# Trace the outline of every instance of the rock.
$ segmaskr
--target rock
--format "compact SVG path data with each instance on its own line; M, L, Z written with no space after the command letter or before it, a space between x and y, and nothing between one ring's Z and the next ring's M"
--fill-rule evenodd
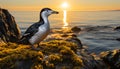
M107 26L89 26L87 27L86 27L82 30L89 32L99 31L102 30L111 29L113 27Z
M110 68L108 69L120 69L120 49L118 49L111 51L103 52L100 54L101 58L101 60L102 58L104 62L108 64Z
M72 42L78 45L78 48L82 48L83 45L82 44L80 40L81 39L78 39L76 34L71 33L67 34L69 33L65 34L61 34L56 33L49 35L46 39L47 43L48 42L52 40L63 40L67 41Z
M120 30L120 26L119 26L114 29L115 30Z
M7 44L0 38L0 46L5 45Z
M32 65L33 65L33 61L31 60L22 60L20 61L16 61L15 64L15 69L31 69Z
M105 69L109 69L109 67L103 62L104 61L100 59L97 55L88 53L89 52L85 49L84 48L80 49L77 46L77 45L71 42L70 42L63 40L52 40L48 42L46 42L41 44L42 49L39 51L35 51L30 49L29 45L19 45L14 43L10 43L4 46L0 46L1 51L0 52L0 69L6 69L10 68L15 69L102 69L100 68Z
M18 40L20 37L20 30L16 23L14 17L8 12L9 11L5 9L1 9L0 12L0 38L5 42L14 42L18 41Z
M85 54L85 52L84 52L80 55L82 55L82 60L84 64L83 68L81 69L108 69L107 65L99 58L95 57L94 56L89 54Z
M66 41L72 42L77 44L78 46L78 48L82 48L83 45L82 44L80 40L76 37L74 37L66 39Z
M82 30L78 27L76 26L70 29L73 30L71 31L78 33Z
M118 41L120 41L120 38L115 39Z
M51 32L52 34L47 37L49 38L46 38L46 41L57 40L63 40L67 41L72 42L78 45L78 48L82 48L83 45L82 44L80 40L80 39L77 38L77 34L75 33L78 33L82 30L78 27L76 26L71 29L69 28L66 28L58 30L59 29L55 30L56 29L51 30Z

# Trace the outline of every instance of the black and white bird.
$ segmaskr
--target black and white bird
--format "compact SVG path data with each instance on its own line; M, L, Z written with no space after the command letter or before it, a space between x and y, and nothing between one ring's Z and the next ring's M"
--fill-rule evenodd
M45 37L49 34L50 30L50 26L48 18L49 15L54 14L58 14L58 12L53 10L49 8L43 8L40 13L40 20L36 23L35 23L29 27L23 35L21 39L20 38L20 43L25 44L31 44L32 48L32 49L36 50L39 48L35 48L34 45L34 44L38 44L38 46L40 42L45 39Z

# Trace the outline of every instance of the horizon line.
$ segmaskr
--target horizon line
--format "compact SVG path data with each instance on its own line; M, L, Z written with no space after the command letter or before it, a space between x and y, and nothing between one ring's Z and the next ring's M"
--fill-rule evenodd
M90 12L95 11L120 11L120 9L116 9L114 10L69 10L67 11L72 11L85 12L89 12L92 11ZM35 11L36 12L41 10L9 10L12 11ZM64 11L62 10L57 10L60 11ZM1 9L3 9L2 7ZM8 9L7 8L7 10L8 10Z

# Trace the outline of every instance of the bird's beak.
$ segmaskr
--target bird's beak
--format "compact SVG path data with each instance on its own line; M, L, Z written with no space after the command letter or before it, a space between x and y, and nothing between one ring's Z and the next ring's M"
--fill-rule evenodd
M52 14L58 14L60 13L56 11L52 11Z

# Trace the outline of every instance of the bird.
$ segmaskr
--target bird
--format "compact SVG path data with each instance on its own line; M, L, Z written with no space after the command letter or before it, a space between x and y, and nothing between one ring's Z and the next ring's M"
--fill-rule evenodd
M36 43L39 47L39 43L45 39L49 33L50 31L50 26L48 18L51 14L57 14L60 12L56 11L55 11L49 8L43 8L40 13L40 17L39 21L30 26L25 32L21 38L19 42L19 43L26 44L30 44L32 48L32 49L37 50L39 50L39 48L35 48L34 44L35 45Z

